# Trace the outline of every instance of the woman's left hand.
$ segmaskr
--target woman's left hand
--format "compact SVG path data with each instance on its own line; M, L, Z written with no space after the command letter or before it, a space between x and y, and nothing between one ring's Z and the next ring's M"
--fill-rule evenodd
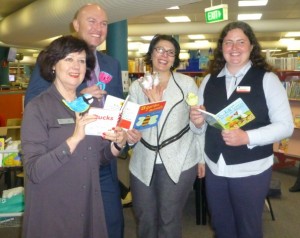
M104 133L103 134L103 138L111 141L116 143L119 147L123 148L126 144L127 138L127 134L125 130L124 131L121 127L117 127L112 130Z
M247 133L243 130L239 128L237 129L227 130L223 130L222 133L223 140L225 141L226 145L233 146L237 146L249 144L249 138Z

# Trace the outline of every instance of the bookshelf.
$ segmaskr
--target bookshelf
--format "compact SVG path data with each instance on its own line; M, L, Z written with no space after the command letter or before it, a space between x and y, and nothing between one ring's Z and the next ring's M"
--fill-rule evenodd
M300 117L300 98L289 98L289 101L295 123L295 127L294 131L292 135L288 140L288 144L286 150L284 151L278 151L279 147L279 142L274 144L273 148L275 156L277 157L278 161L278 162L273 165L273 169L277 169L295 166L296 162L296 161L300 161L300 122L298 122L294 119L298 116ZM281 81L286 81L290 79L292 77L300 78L300 71L281 71L277 73Z
M204 77L207 73L208 72L202 71L197 71L193 72L189 71L177 70L176 72L184 74L189 76L193 78L198 86L199 87ZM145 74L142 72L129 72L128 74L129 78L131 81L132 82L137 79L143 76Z

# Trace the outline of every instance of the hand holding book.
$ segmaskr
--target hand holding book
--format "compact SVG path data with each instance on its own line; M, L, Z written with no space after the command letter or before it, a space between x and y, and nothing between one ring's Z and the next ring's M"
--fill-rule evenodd
M245 103L241 98L239 98L219 112L216 115L201 109L197 109L204 114L206 122L211 126L215 127L215 128L223 130L226 129L234 129L239 128L243 126L251 121L255 118L254 114L253 114Z

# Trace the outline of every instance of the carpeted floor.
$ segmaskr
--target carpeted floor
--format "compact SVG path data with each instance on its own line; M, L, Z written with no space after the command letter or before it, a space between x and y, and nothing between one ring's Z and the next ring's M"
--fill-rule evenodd
M282 195L278 198L270 198L276 221L272 221L270 213L266 207L263 216L264 238L295 238L299 237L299 228L300 214L299 210L300 204L300 193L289 193L288 188L292 186L296 178L297 168L282 169L277 171L273 171L273 178L278 178L281 182ZM183 217L183 238L213 238L213 233L209 225L196 225L195 210L195 196L194 192L191 192ZM131 208L124 208L125 226L125 238L136 238L136 223ZM7 227L0 226L0 238L19 238L21 229L20 227L7 228ZM3 177L0 182L0 191L3 191Z

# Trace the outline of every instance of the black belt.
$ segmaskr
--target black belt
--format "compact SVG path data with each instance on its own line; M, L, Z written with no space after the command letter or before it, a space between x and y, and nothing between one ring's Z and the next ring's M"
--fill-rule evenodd
M153 151L158 151L169 144L170 144L179 139L186 133L189 131L190 127L188 124L186 127L185 127L179 132L175 135L165 140L159 145L152 145L147 142L142 138L141 138L140 142L147 148Z

